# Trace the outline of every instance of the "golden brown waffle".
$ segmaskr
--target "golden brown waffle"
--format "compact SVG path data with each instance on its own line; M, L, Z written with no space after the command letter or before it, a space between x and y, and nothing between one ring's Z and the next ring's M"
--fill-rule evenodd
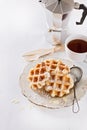
M73 83L74 84L72 79L70 75L69 74L70 70L68 66L63 63L62 61L58 60L46 60L43 62L39 63L33 68L29 71L29 74L28 79L30 83L31 88L35 90L39 90L47 92L50 96L54 97L58 96L56 97L61 97L69 93L70 93L70 89L73 87Z

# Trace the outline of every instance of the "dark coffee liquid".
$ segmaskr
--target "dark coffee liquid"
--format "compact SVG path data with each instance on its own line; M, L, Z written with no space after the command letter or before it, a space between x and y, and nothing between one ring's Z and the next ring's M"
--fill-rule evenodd
M69 49L73 51L78 53L82 53L87 52L87 41L82 40L78 39L74 40L73 40L69 42L67 46L68 46Z

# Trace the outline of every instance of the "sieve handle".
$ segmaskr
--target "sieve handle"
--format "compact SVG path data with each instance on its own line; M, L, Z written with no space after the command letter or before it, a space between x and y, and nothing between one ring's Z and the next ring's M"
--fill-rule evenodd
M74 93L74 96L72 108L73 113L78 113L80 109L77 97L76 98L76 93L75 84L73 89Z

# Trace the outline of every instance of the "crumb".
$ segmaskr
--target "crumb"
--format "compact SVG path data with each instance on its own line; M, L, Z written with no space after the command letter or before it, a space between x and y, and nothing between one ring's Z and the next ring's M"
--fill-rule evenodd
M13 98L12 100L11 98L11 103L17 104L21 102L20 101L18 98Z

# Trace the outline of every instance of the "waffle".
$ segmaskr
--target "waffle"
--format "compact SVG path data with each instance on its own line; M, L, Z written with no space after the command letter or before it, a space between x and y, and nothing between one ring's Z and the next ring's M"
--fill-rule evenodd
M46 60L42 62L37 64L34 68L30 69L28 77L28 80L30 84L30 86L32 89L38 91L36 90L44 91L52 97L63 97L65 95L70 93L70 89L73 88L73 80L69 73L70 71L69 67L66 65L60 60Z

